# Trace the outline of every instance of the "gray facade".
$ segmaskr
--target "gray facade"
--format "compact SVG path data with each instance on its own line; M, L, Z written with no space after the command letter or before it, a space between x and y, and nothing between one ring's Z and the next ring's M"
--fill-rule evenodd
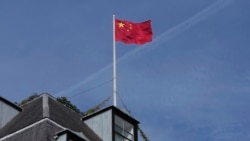
M4 126L13 118L14 118L21 110L22 109L17 106L11 103L5 99L1 97L0 98L0 128L2 128Z
M82 119L100 138L104 141L138 141L138 132L137 134L138 126L139 122L129 115L128 114L113 106L111 106L106 108L87 116Z
M100 138L104 140L102 141L112 141L112 111L111 109L102 113L97 116L95 116L84 121L84 123L86 123Z

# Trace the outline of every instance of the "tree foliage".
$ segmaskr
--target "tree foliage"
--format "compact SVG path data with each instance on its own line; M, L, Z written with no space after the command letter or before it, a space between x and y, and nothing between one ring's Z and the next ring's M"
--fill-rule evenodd
M71 109L77 113L82 114L80 110L73 104L72 105L71 101L68 100L67 97L57 97L56 100L61 103L65 106ZM39 94L35 93L33 94L27 98L23 100L19 103L16 104L19 106L21 106L31 101L40 96Z
M80 110L81 109L79 109L74 105L71 103L72 102L68 100L67 97L59 97L55 99L57 100L57 101L61 103L65 106L71 109L77 113L80 114L82 114Z
M40 96L36 93L33 94L27 98L23 100L19 103L16 104L19 106L23 105L29 102L38 97Z

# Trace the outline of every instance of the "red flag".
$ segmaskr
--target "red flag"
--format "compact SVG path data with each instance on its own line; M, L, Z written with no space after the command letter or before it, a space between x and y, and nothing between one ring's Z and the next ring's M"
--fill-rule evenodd
M152 35L151 20L146 21L144 22L138 23L134 23L129 21L121 20L116 19L115 22L115 39L116 41L120 41L128 44L132 43L141 45L147 42L151 42L152 40Z

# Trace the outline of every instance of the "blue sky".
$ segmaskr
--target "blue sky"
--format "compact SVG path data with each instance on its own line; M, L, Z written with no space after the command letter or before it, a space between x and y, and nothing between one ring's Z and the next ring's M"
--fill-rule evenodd
M250 140L250 52L250 0L163 0L130 1L112 0L107 1L87 0L45 0L41 1L27 0L0 0L0 95L14 102L18 102L34 93L47 92L54 96L66 96L83 111L94 106L106 98L112 95L112 40L112 14L116 13L116 18L137 22L152 19L153 41L142 46L128 45L118 42L116 43L117 51L117 59L118 105L122 109L122 100L131 111L133 116L140 121L140 125L151 141L233 141L237 140L244 141ZM111 99L108 105L113 104Z

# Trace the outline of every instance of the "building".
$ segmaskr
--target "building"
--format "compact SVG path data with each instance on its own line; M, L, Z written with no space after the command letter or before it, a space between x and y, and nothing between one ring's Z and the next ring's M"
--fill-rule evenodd
M102 109L87 116L83 117L77 113L70 109L65 106L59 102L53 97L48 94L41 94L39 97L25 104L20 107L14 104L2 97L0 97L0 141L138 141L137 129L139 122L132 117L127 114L116 107L112 106Z

